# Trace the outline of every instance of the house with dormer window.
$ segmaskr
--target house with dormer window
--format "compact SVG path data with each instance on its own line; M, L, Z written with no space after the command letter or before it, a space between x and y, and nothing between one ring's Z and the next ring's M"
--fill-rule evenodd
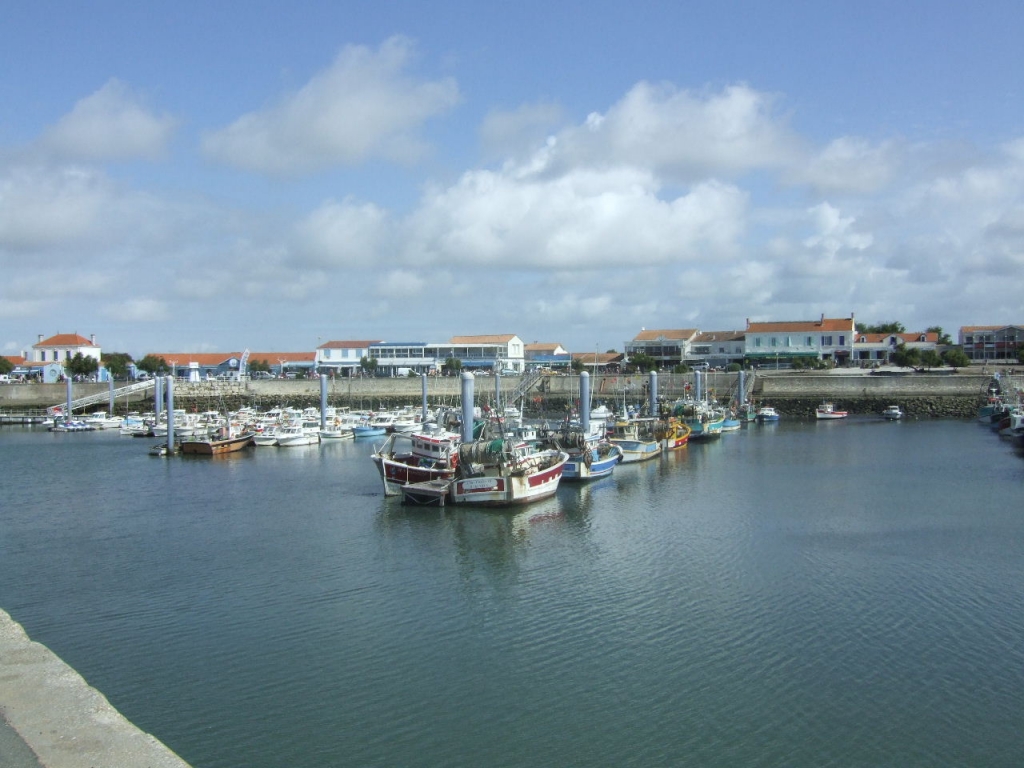
M795 359L803 358L830 361L837 365L845 365L852 359L856 331L853 313L849 318L826 318L823 314L818 320L802 321L747 322L744 343L744 357L749 361L760 364L788 365Z
M893 353L900 345L904 345L907 349L916 349L922 352L926 350L937 350L939 338L937 332L905 332L903 333L857 333L854 344L854 361L858 364L884 364L889 362Z

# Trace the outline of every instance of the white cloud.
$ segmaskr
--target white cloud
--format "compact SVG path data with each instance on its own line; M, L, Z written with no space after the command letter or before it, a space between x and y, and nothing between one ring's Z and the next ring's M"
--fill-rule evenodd
M563 123L565 118L564 111L558 104L548 103L525 104L514 110L494 110L487 114L480 129L481 140L486 153L506 158L527 154L533 147L542 144L551 131Z
M42 147L61 157L81 161L103 161L158 157L163 153L176 125L176 120L167 115L156 115L146 108L140 97L119 80L112 79L96 92L78 101L72 110L44 133L40 143Z
M407 238L410 257L432 263L459 263L505 269L599 269L635 260L653 264L692 259L732 249L744 226L746 197L739 189L717 182L706 182L671 200L659 199L657 181L647 172L631 168L573 171L558 178L521 178L514 167L499 173L483 171L467 173L451 188L430 190L410 222Z
M115 198L114 190L106 177L88 169L72 167L60 169L17 167L0 177L0 259L7 253L34 251L72 243L87 243L103 238L103 211L108 210Z
M341 202L326 201L297 225L296 257L301 264L325 267L374 266L390 247L393 236L392 219L385 210L373 204L360 204L348 199Z
M174 318L166 301L150 297L126 297L120 300L116 300L102 306L102 314L108 318L123 322L150 324L166 322Z
M414 56L411 42L403 37L392 37L375 51L363 46L347 46L328 69L314 76L305 86L265 109L245 114L229 126L204 137L203 150L215 161L253 171L275 174L303 173L339 165L351 165L378 157L405 164L422 157L427 148L417 133L425 121L450 109L459 101L458 87L453 79L424 80L404 74Z
M799 156L801 142L789 128L786 120L775 113L776 98L743 85L730 86L717 93L693 93L668 84L656 85L641 81L604 114L592 113L583 125L561 132L558 137L558 150L553 160L560 165L593 167L608 164L626 164L648 169L668 179L690 181L712 175L734 175L756 170L783 167Z
M871 246L873 239L871 234L857 231L854 226L855 218L842 216L839 210L825 201L807 212L816 232L804 240L804 246L826 261L834 260L839 253L844 250L861 251Z
M402 270L390 270L377 281L375 288L377 294L390 300L399 300L420 297L428 284L425 277L410 271Z
M884 142L876 146L870 145L866 140L856 137L839 137L806 159L794 164L786 175L791 183L807 184L821 191L834 191L867 194L880 190L890 182L898 168L897 149L891 142Z

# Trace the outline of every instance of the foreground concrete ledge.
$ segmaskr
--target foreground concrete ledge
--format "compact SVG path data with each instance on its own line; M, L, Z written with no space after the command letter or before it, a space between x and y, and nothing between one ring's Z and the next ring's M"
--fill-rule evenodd
M153 736L142 731L121 715L100 692L90 686L80 675L44 646L31 640L20 625L0 609L0 716L17 732L44 768L188 768L188 764Z

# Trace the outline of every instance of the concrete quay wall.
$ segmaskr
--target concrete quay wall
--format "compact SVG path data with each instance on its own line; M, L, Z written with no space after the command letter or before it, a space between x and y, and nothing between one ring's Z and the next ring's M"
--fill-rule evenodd
M0 764L19 768L37 766L44 768L137 768L188 768L188 764L153 736L142 731L121 715L100 692L90 686L80 675L44 646L31 640L20 625L0 609L0 716L22 743L15 743L9 738L0 741Z
M804 372L758 372L754 378L754 400L772 403L831 400L854 412L874 412L890 402L901 404L912 402L918 412L939 415L969 415L986 396L992 374L970 371L947 374L918 373L901 376L881 376L858 372L833 371L826 373ZM261 380L235 383L229 382L175 383L175 406L200 410L236 409L244 405L265 409L280 405L299 407L320 405L320 385L318 380ZM329 404L373 411L421 403L423 385L417 377L336 379L328 381ZM579 392L579 376L550 376L542 378L526 395L527 412L556 412L575 402ZM66 401L66 386L61 384L0 385L0 408L6 411L48 407ZM590 386L595 401L611 405L646 400L647 375L593 375ZM429 404L458 406L461 393L460 377L430 377L427 386ZM659 400L665 404L696 390L695 374L662 374L658 376ZM705 376L702 385L722 401L734 397L738 383L737 373L713 373ZM152 392L115 400L116 413L153 408ZM478 377L474 387L477 403L494 402L496 381L492 377ZM105 384L75 384L72 397L108 392ZM520 383L519 377L503 377L500 381L502 397L507 399Z
M814 419L816 407L824 400L832 401L836 408L855 414L879 414L886 405L897 404L909 418L974 418L981 404L987 399L992 377L986 373L940 374L918 373L894 376L834 374L798 373L759 375L755 388L757 402L774 405L783 415Z

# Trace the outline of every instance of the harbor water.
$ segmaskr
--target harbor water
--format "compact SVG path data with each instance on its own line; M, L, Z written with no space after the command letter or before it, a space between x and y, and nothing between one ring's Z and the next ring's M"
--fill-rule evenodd
M361 766L1020 766L1024 756L1024 460L986 427L962 421L890 421L860 416L843 421L753 425L646 463L619 466L611 477L583 486L563 484L552 499L514 511L408 508L383 495L367 441L339 441L303 448L260 448L220 458L148 456L151 442L102 432L61 434L23 428L0 429L0 607L95 686L129 719L197 768Z

